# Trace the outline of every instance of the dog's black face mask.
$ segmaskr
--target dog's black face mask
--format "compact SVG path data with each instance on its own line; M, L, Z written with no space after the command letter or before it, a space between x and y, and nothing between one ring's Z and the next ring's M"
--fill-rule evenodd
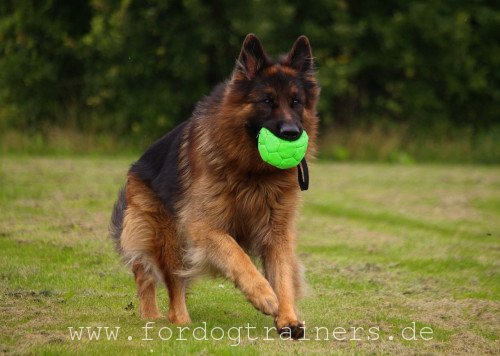
M257 147L259 132L264 126L276 136L289 141L297 140L304 130L304 108L311 96L317 96L317 90L311 90L316 84L312 85L310 78L313 72L313 66L311 49L307 38L301 37L297 40L289 54L282 57L277 61L272 61L266 54L257 38L251 35L244 43L233 74L232 85L235 91L241 93L245 103L245 111L251 106L245 125L246 131ZM307 189L308 181L307 165L304 159L298 167L299 183L302 190Z
M268 69L263 71L263 74L254 79L252 87L249 94L248 99L252 106L252 115L246 123L247 131L254 139L262 127L269 129L274 135L288 141L293 141L299 138L303 131L303 113L304 91L301 87L300 80L289 75L273 66ZM267 71L273 71L277 72L270 75L265 75Z

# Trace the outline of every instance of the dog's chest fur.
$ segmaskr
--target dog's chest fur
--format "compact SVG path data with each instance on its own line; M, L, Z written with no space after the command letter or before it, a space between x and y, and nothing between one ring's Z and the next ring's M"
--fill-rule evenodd
M244 178L233 172L229 172L224 177L207 176L194 183L199 187L193 190L201 193L198 198L190 201L198 201L200 212L204 215L199 217L205 219L214 227L228 232L245 250L252 254L257 254L262 247L273 239L285 234L296 211L298 194L291 193L298 190L295 186L291 186L289 174L285 173L256 176L246 173Z

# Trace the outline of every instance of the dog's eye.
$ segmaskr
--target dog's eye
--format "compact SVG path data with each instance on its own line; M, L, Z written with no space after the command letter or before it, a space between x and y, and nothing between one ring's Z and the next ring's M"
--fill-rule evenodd
M267 98L263 100L264 103L270 105L274 105L274 102L273 98Z
M297 98L292 98L292 106L298 105L301 104L300 100Z

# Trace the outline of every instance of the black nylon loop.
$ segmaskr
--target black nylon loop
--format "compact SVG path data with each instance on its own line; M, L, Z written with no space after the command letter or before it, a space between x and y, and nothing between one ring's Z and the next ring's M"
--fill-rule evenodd
M307 163L305 158L303 158L303 159L299 165L297 166L298 170L298 180L300 188L303 191L308 190L309 184L309 175Z

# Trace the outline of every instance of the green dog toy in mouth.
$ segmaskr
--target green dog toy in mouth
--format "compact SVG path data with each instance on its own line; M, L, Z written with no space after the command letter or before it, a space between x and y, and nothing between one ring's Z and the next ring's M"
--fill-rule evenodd
M258 139L258 150L262 159L266 162L280 169L286 169L294 167L300 164L306 153L308 145L308 135L304 130L301 135L297 140L289 141L282 139L274 135L271 131L266 128L262 128L259 132Z

